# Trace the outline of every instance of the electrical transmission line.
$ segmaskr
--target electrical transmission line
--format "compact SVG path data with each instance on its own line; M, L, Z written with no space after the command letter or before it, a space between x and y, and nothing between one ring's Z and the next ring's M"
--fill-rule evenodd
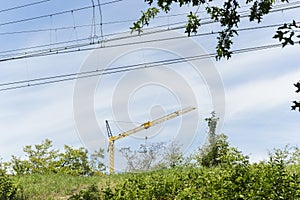
M93 45L101 44L106 43L111 41L115 41L124 39L138 37L138 35L131 35L129 36L125 36L114 38L102 40L94 41L94 39L91 43L90 38L83 38L70 41L54 43L35 46L16 49L3 51L0 52L0 62L18 59L33 57L37 56L50 55L68 52L91 50L95 48L89 48L81 49L81 48ZM141 34L146 35L172 30L176 30L185 28L185 25L169 28L170 24L166 25L162 25L153 28L162 28L168 25L168 29L156 31L156 30ZM300 5L296 6L295 5L287 7L280 7L272 12L278 12L284 9L294 9L300 7ZM206 35L215 34L219 32L210 32L212 33L196 34L195 37ZM202 22L202 25L210 24L216 22L212 20ZM120 34L115 32L114 34L109 34L102 37L107 37ZM72 43L77 43L72 45L62 46L57 46L60 45L69 44ZM78 42L84 42L82 41L88 41L79 45ZM121 0L111 1L111 3L116 2ZM41 49L42 48L51 47L53 48ZM243 15L240 17L245 17L248 15ZM237 31L243 31L241 28L241 30L237 29ZM247 28L247 30L251 30L251 28ZM173 24L180 24L181 22ZM264 26L267 27L273 27L271 26ZM279 27L282 24L278 24ZM145 29L150 31L151 29ZM258 29L260 28L252 28L254 29ZM75 51L71 51L72 48Z
M146 63L140 63L131 65L127 65L111 68L100 70L96 70L74 73L66 74L47 77L43 77L32 79L15 81L11 82L5 83L0 84L0 91L14 90L17 89L36 86L68 81L80 79L93 77L114 74L127 72L135 70L144 69L176 64L196 60L207 59L216 56L216 53L210 53L208 54L204 54L186 57L171 59L155 61ZM269 49L281 47L281 44L271 44L267 45L238 49L234 50L233 49L232 54L238 54L252 52Z
M22 30L18 31L6 32L0 32L0 36L3 35L23 34L28 33L44 32L49 31L56 31L69 29L80 28L89 27L92 25L90 24L82 24L84 25L71 26L67 26L54 28L42 29ZM274 6L274 8L269 12L278 12L286 10L295 9L300 7L300 1L295 1L297 2L292 2L287 5L280 5ZM112 25L138 21L136 20L138 19L124 19L122 20L118 20L112 21L102 22L102 25ZM178 13L176 14L157 16L156 19L163 18L167 18L181 16L185 16L189 14L190 13ZM159 26L155 26L152 28L157 28L166 27L174 25L182 24L183 27L187 21L180 21L180 22L164 24ZM239 13L241 16L241 18L248 17L248 11L244 10L246 11L240 11ZM211 23L215 23L215 22L211 20L209 21L205 21L201 22L201 25L209 24ZM120 32L119 33L109 34L103 36L108 36L112 35L121 34ZM202 20L208 20L211 18L202 18ZM120 0L116 1L111 1L110 3L120 2L118 1ZM109 3L107 3L103 3L100 5L105 5ZM99 26L100 26L100 23L94 25ZM68 11L71 12L72 10ZM49 1L51 0L46 0Z
M49 14L43 15L27 18L21 19L5 22L0 23L0 26L3 26L15 24L25 22L51 17L64 14L77 12L80 11L93 8L93 6L85 6L86 7L82 7L74 9L63 11L58 12ZM97 6L102 6L111 4L120 2L125 0L113 0L115 1L106 2L101 4L95 4L94 6L99 7Z
M11 11L23 8L29 7L35 5L40 4L51 1L52 0L43 0L41 1L35 2L27 4L25 4L18 6L13 7L0 10L0 13Z
M100 40L96 42L90 42L88 38L79 39L70 41L67 43L76 43L78 44L74 44L67 46L63 46L54 48L38 49L21 53L3 54L6 53L10 53L16 51L27 50L55 45L59 45L66 44L66 42L55 43L50 45L42 45L29 48L25 48L9 51L4 51L0 52L0 62L36 57L55 55L76 52L80 52L93 50L103 48L114 48L118 47L136 45L150 43L165 41L175 40L182 39L186 38L188 36L182 35L183 36L161 38L142 41L137 41L115 44L107 45L113 41L119 41L135 37L140 37L140 35L131 35L111 39L105 41L106 45L104 46L98 46ZM282 25L283 24L273 24L271 25L259 26L253 27L249 27L236 29L238 32L254 30L270 28L275 27ZM220 33L217 31L209 31L211 32L201 33L189 36L192 37L200 37L212 35ZM160 30L154 31L147 33L143 33L143 35L153 35L151 34L166 32L175 29L168 29L164 30ZM89 41L85 43L84 41ZM77 42L84 42L80 43Z

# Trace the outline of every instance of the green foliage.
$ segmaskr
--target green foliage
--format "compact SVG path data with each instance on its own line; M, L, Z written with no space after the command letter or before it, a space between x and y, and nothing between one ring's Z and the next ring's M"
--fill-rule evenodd
M206 7L207 13L210 14L211 18L215 21L220 23L221 27L225 28L220 32L218 38L217 36L218 42L216 49L217 54L216 59L220 59L220 58L224 57L228 59L232 56L231 55L230 49L233 42L232 43L232 39L236 34L237 36L237 31L234 30L235 27L238 27L238 23L240 22L240 16L237 11L237 10L240 6L237 0L229 0L224 2L223 7L214 6L210 7Z
M300 101L293 101L293 104L295 105L291 106L292 108L292 110L296 110L298 107L299 113L300 111ZM298 89L294 92L299 93L300 92L300 81L294 84L294 86ZM300 36L299 37L300 39Z
M219 135L215 134L217 118L213 114L212 117L206 119L210 127L209 131L211 136L209 142L219 148L215 157L218 164L206 166L202 164L198 165L184 165L177 161L183 158L180 152L180 147L176 144L167 147L169 158L173 158L171 155L180 155L174 157L174 161L174 165L164 169L138 173L131 173L108 176L82 176L83 172L86 168L80 168L79 163L86 167L87 152L84 148L74 149L65 145L65 152L57 155L61 155L53 161L57 166L62 166L62 160L71 170L56 174L50 173L33 173L29 168L29 173L22 176L9 176L4 173L5 170L0 170L0 200L17 199L68 199L72 200L87 199L93 200L104 199L146 199L162 199L166 200L170 199L216 199L216 200L227 199L300 199L300 157L299 148L286 146L284 149L275 149L270 153L269 160L258 163L250 164L247 157L240 153L237 149L230 146L225 135ZM103 152L101 149L93 155L97 158L102 158ZM142 146L141 150L150 151L151 149ZM76 166L81 170L76 171L72 166ZM28 165L33 166L31 162L28 158ZM71 172L81 176L73 176ZM32 155L38 155L33 152ZM51 152L47 150L43 152Z
M300 174L294 172L297 170L291 170L290 164L296 165L299 154L299 149L295 147L291 153L288 147L282 150L275 150L270 155L269 161L252 164L249 163L249 159L236 149L230 146L225 135L220 135L216 134L216 130L218 119L213 112L211 117L206 119L209 127L209 132L208 142L195 157L198 165L190 166L181 165L170 169L159 170L143 173L131 174L130 177L120 182L116 185L109 185L100 191L102 199L300 199Z
M300 25L293 21L292 23L288 24L285 23L284 25L280 26L276 32L276 33L273 38L277 39L282 43L282 47L284 47L289 44L294 46L296 38L300 38L300 35L296 36L295 33L296 30L299 30L300 26ZM300 44L299 40L298 43Z
M200 153L200 154L196 156L197 161L202 165L208 167L212 166L216 166L218 163L218 159L219 155L218 154L221 149L219 148L227 148L229 145L226 140L226 138L220 137L217 136L216 131L217 123L219 119L219 118L216 117L215 112L211 112L211 117L205 119L207 122L209 130L208 133L208 140L204 147L199 149Z
M92 169L89 163L88 158L88 151L82 147L78 149L73 149L72 147L65 145L64 148L64 153L61 153L59 157L58 164L58 169L57 169L59 173L74 175L91 175L92 173Z
M186 28L185 33L189 34L188 35L189 37L191 33L195 33L196 35L197 31L197 30L200 25L200 21L199 17L195 15L191 12L190 13L188 16L188 21L186 25Z
M105 170L105 167L101 160L104 156L104 150L100 149L99 151L94 153L89 157L88 151L82 147L77 149L75 149L67 145L64 146L64 151L59 154L59 150L52 149L52 141L47 139L40 144L38 144L33 146L29 145L24 148L24 152L27 159L22 160L13 155L11 160L8 164L14 174L18 175L35 174L52 174L54 173L76 175L91 175Z
M43 174L45 173L54 172L56 167L52 164L54 164L58 154L58 150L53 150L52 147L52 141L48 139L47 139L40 144L38 144L34 145L34 147L30 145L26 146L23 150L28 158L28 161L23 162L24 166L28 165L26 169L29 169L30 173L39 173Z
M0 175L6 174L7 173L8 163L2 162L2 160L0 157Z
M159 0L155 1L151 0L145 0L145 2L151 6L156 2L156 6L148 9L147 11L143 12L141 18L136 22L135 22L131 28L132 31L138 31L139 34L145 25L149 25L149 21L153 18L158 14L160 10L166 13L171 10L173 4L177 4L181 7L186 6L191 6L199 8L203 6L207 12L215 22L218 22L222 29L219 33L218 40L216 48L216 59L226 58L230 58L232 53L230 50L233 43L232 39L238 34L235 28L237 28L240 22L241 17L238 13L238 9L240 8L240 4L238 0L226 0L221 6L217 3L213 3L217 1L208 0L210 1L200 0ZM263 16L268 14L273 6L276 2L275 0L245 0L245 4L248 4L250 7L250 15L248 16L250 21L257 21L259 24L262 20ZM195 14L197 13L190 13L187 17L187 22L185 32L189 37L191 33L197 33L201 21L200 17ZM283 47L287 44L294 44L292 38L295 34L295 32L284 31L278 30L276 36L280 41L283 40ZM285 29L299 28L299 26L295 26L295 23L291 23L293 24L282 27ZM280 0L280 2L288 2L288 0ZM290 33L289 37L285 37L283 36ZM296 36L300 38L300 35Z
M11 179L2 171L2 173L0 170L0 200L7 200L14 199L14 198L16 195L17 188Z
M32 173L30 172L31 170L31 165L29 161L27 160L21 160L21 158L17 158L17 157L13 155L11 160L10 161L8 165L10 165L14 173L14 174L18 175L22 175Z
M71 200L98 200L102 199L100 197L100 192L96 185L95 186L94 184L90 186L86 189L81 190L79 193L73 195L68 199Z
M67 199L82 190L87 188L91 185L95 185L100 186L105 184L108 178L107 176L77 176L62 174L29 174L31 175L17 176L13 177L13 180L19 184L17 185L23 189L17 191L17 197L22 196L27 197L24 199L33 200ZM113 182L116 178L110 177Z
M131 29L131 32L136 31L138 31L139 35L141 33L144 26L146 25L148 26L151 19L155 17L159 12L159 9L158 9L154 7L150 8L145 12L142 12L142 16L141 17L138 21L133 24L133 27L129 28Z
M104 149L101 149L101 147L98 151L94 151L94 153L92 153L90 157L91 161L90 159L91 166L94 172L101 172L106 170L106 167L102 161L103 158L104 160Z
M204 147L200 148L199 147L199 152L196 153L194 157L195 157L196 162L201 166L210 167L221 165L230 165L230 166L238 164L246 164L250 161L248 161L248 157L243 155L235 148L230 146L230 145L227 140L227 136L223 134L218 135L216 132L217 123L219 119L216 117L215 112L211 112L211 117L204 119L207 121L209 130L208 133L208 140Z
M210 168L202 167L181 167L165 170L154 171L145 173L131 174L129 178L119 182L117 185L109 185L105 188L101 190L101 195L102 199L163 199L223 199L300 199L300 183L299 174L295 174L288 172L287 167L278 160L270 159L270 161L251 165L247 163L241 164L225 164Z

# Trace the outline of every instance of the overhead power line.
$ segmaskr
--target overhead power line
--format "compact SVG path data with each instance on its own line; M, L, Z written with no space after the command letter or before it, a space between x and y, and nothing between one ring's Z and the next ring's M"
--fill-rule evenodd
M0 62L2 62L27 58L55 55L76 52L80 52L92 50L102 48L114 48L118 47L136 45L157 42L174 40L183 39L188 37L184 35L175 37L169 37L153 39L142 41L127 42L111 45L107 45L113 41L119 41L130 38L136 37L140 37L140 35L128 35L130 36L125 36L109 39L111 40L106 40L103 46L98 46L102 41L98 40L97 42L91 43L88 38L84 38L71 41L67 42L72 44L70 45L50 48L40 49L34 50L36 48L47 47L54 45L62 45L66 44L66 42L54 43L54 44L35 46L34 48L30 48L16 49L19 51L23 50L27 50L34 49L31 51L24 52L20 53L12 53L11 52L15 51L4 51L0 52ZM269 28L281 26L283 24L273 24L271 25L259 26L253 27L249 27L236 29L238 32ZM192 37L200 37L212 35L220 33L217 31L209 31L211 32L201 33L189 36ZM166 32L175 29L167 29L165 30L158 30L147 33L143 33L143 35L153 35L151 34ZM11 53L9 54L5 54L3 53ZM82 42L84 43L77 43Z
M31 3L18 6L13 7L0 10L0 13L6 12L14 10L23 8L28 7L39 4L51 1L49 0L44 0L40 1Z
M39 29L23 30L8 32L0 32L0 36L3 35L22 34L40 32L55 31L78 28L90 27L92 25L90 24L82 24L84 25L70 26L66 26L53 28ZM271 12L277 12L291 9L295 9L300 7L300 1L295 1L297 2L290 2L289 4L285 5L286 4L279 5L275 5L271 10ZM125 23L134 22L138 20L136 19L122 19L124 20L119 20L109 21L105 22L104 20L101 25L112 25ZM190 13L176 13L178 14L174 14L157 16L156 19L163 18L169 18L181 16L186 16ZM180 21L180 22L164 24L159 26L155 26L154 28L162 27L166 27L180 24L185 25L186 21ZM211 21L206 21L204 20L209 20L211 18L202 18L201 25L204 25L208 23L214 23L214 21L210 20ZM244 10L246 11L240 11L239 14L240 14L242 18L247 17L248 15L249 10ZM109 4L116 3L124 0L115 0L117 1L112 1L104 3L100 5L105 5ZM100 26L101 23L97 23L96 26ZM115 35L120 33L116 33L112 35ZM46 0L49 1L51 0ZM108 35L103 35L106 36Z
M21 19L5 22L0 23L0 26L10 25L12 24L16 24L18 23L31 21L40 19L47 18L59 15L70 13L72 13L84 10L93 8L93 6L84 6L86 7L82 7L74 9L63 11L58 12L49 14L43 15L27 18ZM115 1L106 2L101 4L97 4L95 5L96 7L101 6L107 5L123 1L125 0L113 0Z
M78 42L86 40L89 41L88 43L77 45L72 45L72 48L76 48L86 46L97 44L101 44L109 41L114 40L126 39L132 37L136 37L136 35L132 35L125 38L121 37L119 37L111 39L106 39L103 41L101 36L101 41L96 42L94 41L95 37L94 35L93 40L91 44L90 45L90 38L84 38L76 40L61 42L54 43L41 45L22 48L9 50L4 51L0 52L0 55L3 59L0 61L6 60L10 60L17 59L19 58L13 58L19 56L24 57L25 53L27 58L29 56L28 55L33 53L52 52L52 53L55 51L55 45L58 45L69 44L73 42L77 44ZM187 22L175 22L177 23L161 25L150 28L145 29L145 30L149 30L157 28L162 28L167 27L167 29L161 31L177 30L185 28L185 23ZM293 7L277 7L277 9L273 9L273 12L277 12L282 10L283 9L292 9L300 7L300 5L295 7L293 3ZM49 46L53 47L50 49L41 49L37 52L39 50L34 50L34 52L25 52L23 51L34 49L46 47L50 47ZM214 20L206 20L208 21L203 21L201 24L202 26L207 24L216 23ZM105 38L116 35L124 33L125 32L118 32L120 33L115 33L104 35ZM103 4L118 2L123 0L115 0L117 1L112 1L104 3ZM146 34L153 34L159 32L157 31L151 31ZM3 55L3 54L8 53L13 53L11 52L15 52L17 53L7 55ZM63 49L71 49L71 46L67 46ZM181 25L179 26L170 28L170 26L174 26L172 25ZM72 26L74 27L63 27L66 28L70 28L74 29L76 27ZM241 15L241 17L245 17L248 15ZM56 49L60 49L63 47L57 47ZM87 27L91 25L83 25ZM13 57L11 58L7 58L8 56ZM53 30L58 30L56 29L50 29Z
M155 61L154 62L142 63L130 65L126 65L107 69L82 72L67 74L32 79L16 81L12 82L4 83L0 84L0 91L4 91L18 89L22 88L49 84L74 80L93 77L97 76L108 75L118 73L122 73L135 70L151 68L168 65L171 65L190 61L210 58L216 56L216 53L211 53L207 54L204 54L187 57L171 59ZM281 47L281 44L270 44L267 45L237 49L232 51L233 54L238 54L263 50L274 48Z
M133 45L145 43L155 42L164 40L164 41L184 38L185 36L178 37L174 38L165 38L140 42L135 42L126 44L126 43L115 45L110 45L102 46L103 43L108 43L108 42L121 40L135 37L139 37L139 35L131 35L127 36L122 36L110 39L104 41L100 40L93 41L91 42L90 38L83 38L65 42L60 42L48 44L22 48L18 49L8 50L0 52L0 62L28 58L61 54L82 51L95 50L93 49L115 47L129 45ZM156 30L141 34L143 35L148 35L157 33L164 32L171 30L176 30L185 28L185 25L181 26L170 28L169 27L163 30ZM282 24L278 24L274 25L270 25L259 27L252 27L241 29L237 29L237 31L243 31L252 30L277 26L279 26ZM210 32L192 35L192 37L196 37L210 35L220 33L212 31ZM203 25L211 23L216 23L211 20L210 21L202 22L202 26ZM110 1L112 3L120 0ZM109 35L116 35L114 34L109 34L104 37L106 37ZM82 41L84 43L78 43ZM99 48L98 44L101 44ZM146 30L152 30L151 29Z

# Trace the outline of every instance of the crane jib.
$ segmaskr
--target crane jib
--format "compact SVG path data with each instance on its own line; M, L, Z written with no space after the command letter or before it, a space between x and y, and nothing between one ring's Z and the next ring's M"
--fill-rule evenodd
M116 136L113 136L111 132L111 130L107 121L106 122L106 126L108 133L109 142L110 160L110 173L113 173L114 171L114 141L123 138L140 131L146 129L150 128L150 127L161 123L174 118L180 115L182 115L186 113L196 109L195 107L188 107L183 109L172 113L154 120L146 122L139 126L135 128L128 131L122 133Z

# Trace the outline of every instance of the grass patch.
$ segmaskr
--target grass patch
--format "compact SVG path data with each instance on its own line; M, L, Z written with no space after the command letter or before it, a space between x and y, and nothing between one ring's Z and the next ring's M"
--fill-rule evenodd
M33 175L28 175L19 177L15 177L17 183L20 189L18 190L17 195L20 199L40 200L61 199L66 199L75 193L79 191L92 185L96 185L99 189L103 188L106 184L106 182L113 180L113 176L109 177L110 176L96 176L86 177L82 176L62 175L55 174L43 175L35 174Z

